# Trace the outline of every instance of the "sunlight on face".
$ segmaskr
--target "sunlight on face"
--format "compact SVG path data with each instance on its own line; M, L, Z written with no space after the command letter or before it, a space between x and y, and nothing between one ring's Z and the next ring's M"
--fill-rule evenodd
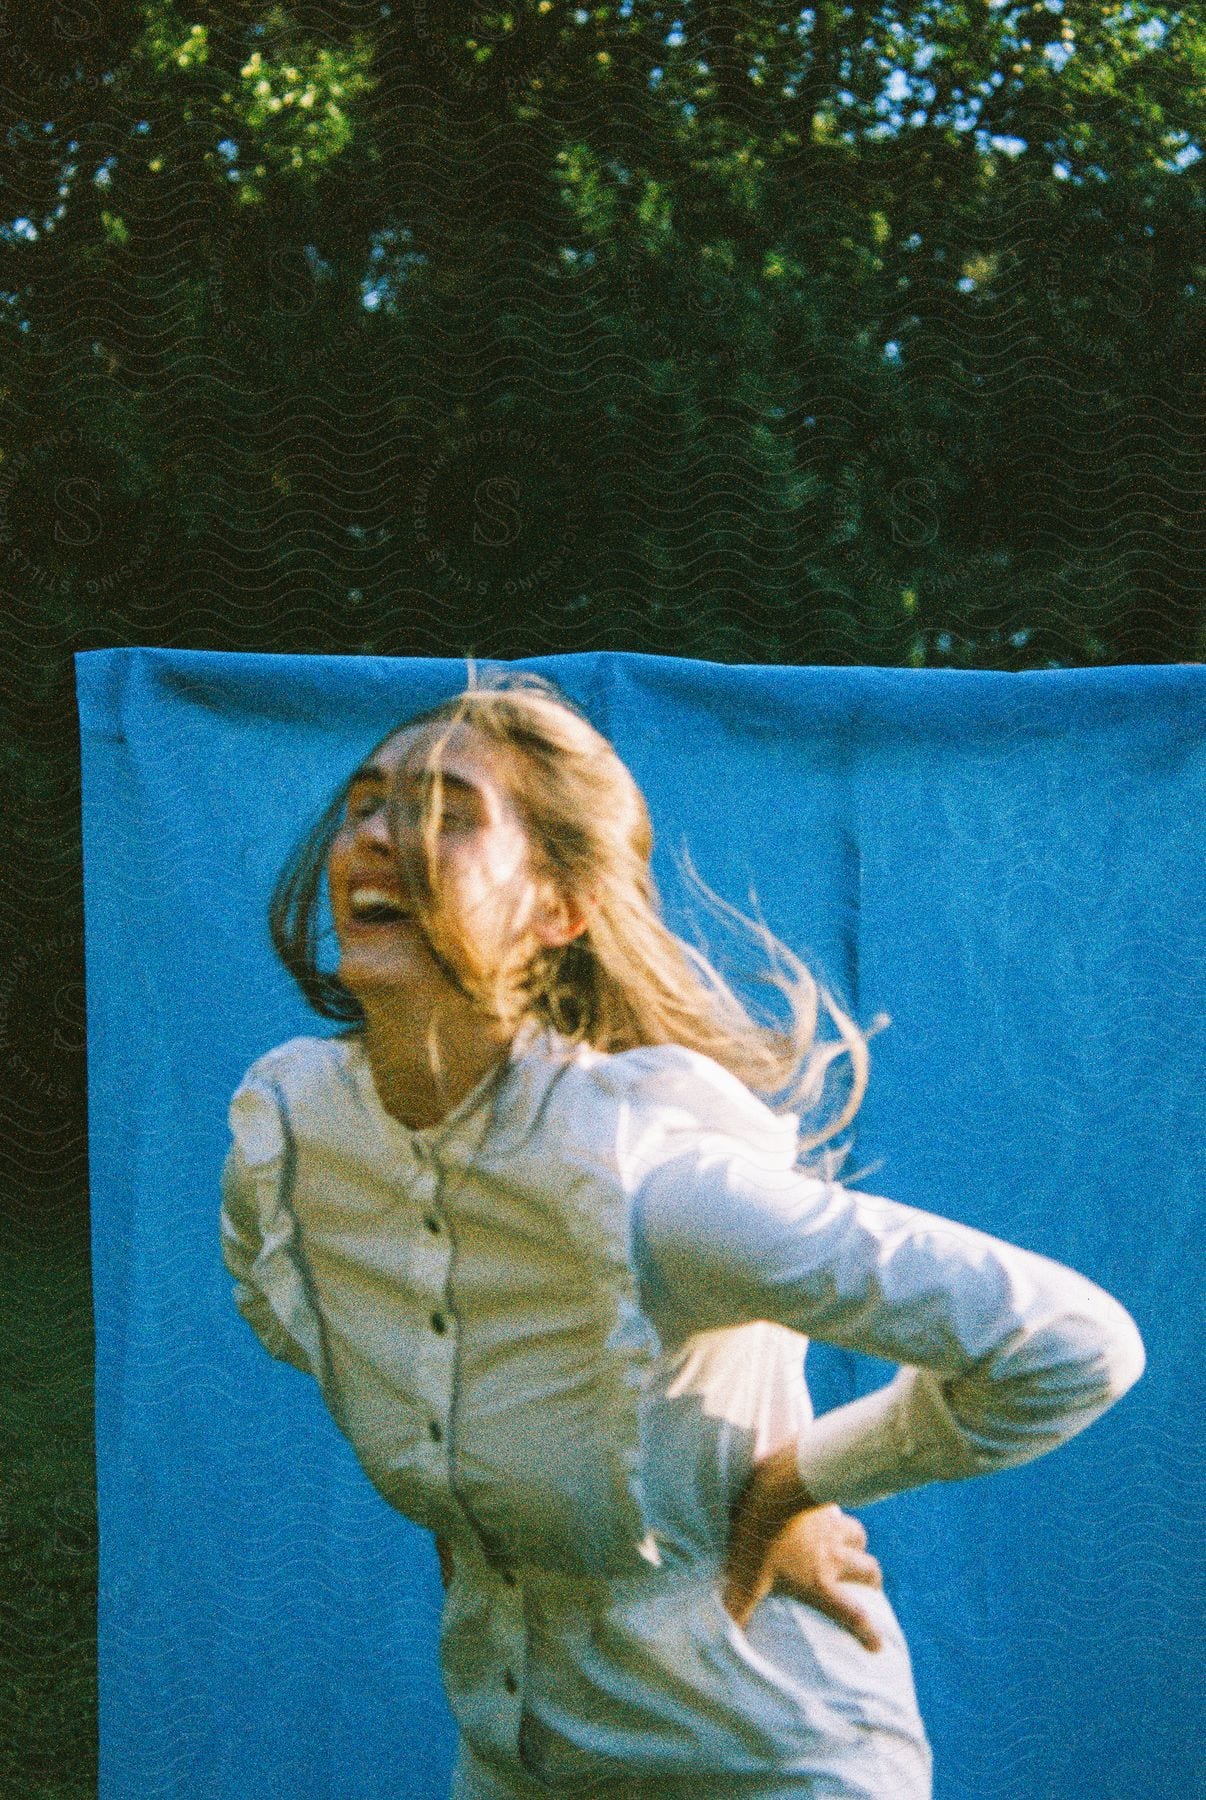
M414 915L425 888L421 836L422 802L431 778L424 765L437 728L427 727L398 731L358 771L349 788L343 819L328 856L327 869L333 918L340 945L339 979L354 993L386 988L415 992L450 988ZM439 760L443 779L443 820L435 845L436 881L447 945L461 940L480 971L495 966L522 941L536 900L529 839L502 782L499 754L470 730L460 725L447 739Z

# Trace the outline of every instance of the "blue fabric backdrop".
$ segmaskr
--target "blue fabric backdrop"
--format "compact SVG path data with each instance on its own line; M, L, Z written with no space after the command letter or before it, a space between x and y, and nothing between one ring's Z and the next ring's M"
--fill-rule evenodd
M747 911L752 886L765 919L845 995L864 1026L882 1008L894 1023L872 1040L872 1079L843 1172L864 1189L939 1211L1074 1265L1116 1294L1138 1319L1150 1357L1144 1380L1106 1419L1054 1456L1002 1476L890 1498L862 1514L913 1650L919 1694L936 1752L936 1800L1162 1800L1196 1790L1202 1711L1192 1656L1200 1610L1200 1407L1195 1421L1202 1288L1192 1251L1203 1180L1205 672L1188 666L1020 673L733 666L606 652L527 659L586 707L643 784L659 832L655 868L675 928L710 927L686 898L670 854L686 845L707 881ZM296 1033L334 1029L308 1012L270 952L265 903L286 850L347 770L397 719L463 686L463 661L131 649L76 654L82 753L100 1552L100 1800L417 1800L445 1795L454 1741L435 1662L440 1585L432 1541L375 1495L305 1376L269 1360L233 1308L216 1232L228 1097L254 1055ZM886 1380L886 1365L813 1346L808 1366L818 1410Z

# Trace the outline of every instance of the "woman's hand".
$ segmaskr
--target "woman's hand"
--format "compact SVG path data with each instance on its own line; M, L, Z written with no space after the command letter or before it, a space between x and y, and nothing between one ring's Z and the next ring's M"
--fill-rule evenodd
M832 1504L816 1505L800 1486L795 1473L794 1451L789 1445L756 1467L734 1511L725 1574L724 1605L743 1630L758 1603L773 1591L785 1592L808 1603L848 1629L868 1651L878 1651L883 1644L869 1616L852 1597L844 1584L855 1581L882 1588L882 1572L876 1559L866 1552L867 1534L861 1523Z

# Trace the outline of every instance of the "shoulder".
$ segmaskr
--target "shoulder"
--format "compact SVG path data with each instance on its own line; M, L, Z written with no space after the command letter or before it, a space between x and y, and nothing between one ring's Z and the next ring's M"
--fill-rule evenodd
M346 1068L352 1044L351 1037L308 1035L298 1035L264 1052L249 1065L241 1080L240 1086L256 1084L277 1085L330 1077L341 1072Z
M701 1154L724 1145L786 1167L795 1161L800 1117L793 1113L779 1114L713 1057L674 1042L610 1053L580 1045L551 1087L546 1124L577 1137L590 1124L614 1152L627 1186L635 1186L652 1167L683 1153Z
M793 1156L799 1129L799 1114L777 1112L736 1075L707 1054L679 1044L662 1044L619 1053L609 1058L608 1078L634 1109L661 1118L666 1125L689 1122L712 1135L726 1135L770 1148L791 1145Z
M300 1034L262 1053L247 1067L229 1103L228 1124L249 1161L259 1161L278 1154L283 1146L282 1117L328 1097L334 1089L348 1082L349 1039Z

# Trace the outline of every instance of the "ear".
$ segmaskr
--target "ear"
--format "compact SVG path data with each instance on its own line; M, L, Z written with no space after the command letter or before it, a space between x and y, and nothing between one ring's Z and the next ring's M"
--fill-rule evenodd
M574 940L586 930L589 922L585 914L566 896L550 883L544 883L532 919L531 928L540 943L547 948L562 946Z

